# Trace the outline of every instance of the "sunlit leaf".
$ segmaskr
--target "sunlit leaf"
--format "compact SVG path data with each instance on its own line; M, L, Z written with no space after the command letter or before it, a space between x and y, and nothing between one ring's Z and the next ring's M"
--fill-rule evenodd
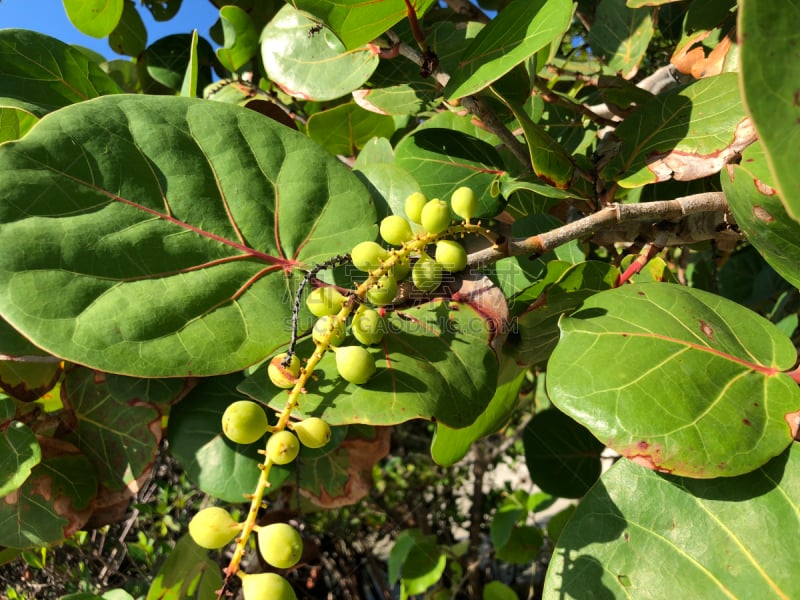
M124 0L62 0L69 19L78 30L87 35L98 38L106 37L115 29L122 15L124 6Z

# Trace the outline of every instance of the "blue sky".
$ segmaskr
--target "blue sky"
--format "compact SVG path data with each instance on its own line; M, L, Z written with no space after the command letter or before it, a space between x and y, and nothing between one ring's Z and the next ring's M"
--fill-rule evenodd
M0 0L0 28L21 28L33 30L53 36L67 43L85 46L111 59L119 57L109 47L105 38L101 39L92 38L81 33L70 23L60 0ZM168 22L155 22L149 11L136 0L137 7L148 31L148 44L171 33L190 33L193 28L197 28L200 35L211 41L208 31L218 18L218 11L209 0L184 0L177 15Z

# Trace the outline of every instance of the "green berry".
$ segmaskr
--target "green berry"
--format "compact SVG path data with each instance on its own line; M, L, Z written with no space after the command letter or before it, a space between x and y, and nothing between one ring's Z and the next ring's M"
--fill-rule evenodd
M406 219L398 215L390 215L383 219L380 224L380 236L388 243L394 245L399 246L412 238L413 234L410 225Z
M271 566L282 569L287 569L296 565L300 560L303 549L303 543L302 538L297 530L287 523L275 523L259 528L257 536L259 552L265 561Z
M318 319L315 323L312 330L312 339L319 344L323 344L326 336L330 335L329 340L330 345L337 346L343 342L346 336L346 330L345 323L331 315L326 315Z
M287 580L281 576L275 573L259 573L255 574L242 574L242 589L245 600L297 600L297 597L293 589Z
M229 543L237 536L241 529L240 525L234 520L228 511L220 507L209 507L201 510L192 517L188 527L191 538L197 545L207 549L220 549Z
M451 219L450 207L447 203L439 199L434 199L425 204L421 213L421 226L428 232L432 234L437 234L442 232L450 225Z
M303 420L292 425L292 429L303 445L309 448L320 448L326 445L330 441L331 435L331 429L328 423L318 417L311 417Z
M294 386L301 370L301 364L299 359L294 353L287 368L282 365L283 361L287 353L282 353L272 358L267 369L270 380L277 387L287 389Z
M332 287L320 287L313 290L306 298L306 304L312 314L317 317L335 314L341 309L346 298L336 289Z
M436 243L435 260L444 269L448 271L455 272L461 271L466 268L467 262L467 253L462 245L452 240L441 240Z
M396 277L392 274L386 274L378 279L375 285L368 290L366 295L369 302L378 306L384 306L392 303L397 294L398 287Z
M354 336L361 344L368 345L378 344L383 340L385 325L382 317L376 310L362 306L359 309L353 319L351 326L351 330Z
M399 257L399 255L396 259L392 269L392 273L393 273L397 281L403 281L407 277L410 272L410 262L408 256Z
M297 437L291 432L286 430L282 430L272 434L267 441L266 452L267 456L274 464L283 465L292 462L298 455L300 448L300 444Z
M390 255L388 251L374 241L366 241L358 244L351 250L351 259L355 267L359 270L367 272L377 269L381 266L382 261L385 261Z
M406 198L404 207L406 215L410 221L421 225L421 217L422 209L428 201L425 195L420 192L414 192Z
M468 222L477 211L478 207L478 201L477 197L471 188L463 186L456 189L451 196L451 204L454 213Z
M412 269L412 280L415 286L422 291L426 292L430 292L438 288L441 283L442 277L442 266L427 255L422 255L417 261Z
M268 423L266 415L261 405L249 400L240 400L229 405L224 412L222 418L222 430L225 436L237 444L250 444L260 439L266 432L268 428Z
M375 360L371 354L362 346L347 346L336 349L336 361L337 369L341 377L347 381L358 385L366 383L376 370Z

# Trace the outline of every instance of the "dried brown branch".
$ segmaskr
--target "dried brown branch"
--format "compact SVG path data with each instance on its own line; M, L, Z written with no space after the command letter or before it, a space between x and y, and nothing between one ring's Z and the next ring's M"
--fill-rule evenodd
M469 20L486 24L490 22L490 19L480 8L473 4L468 0L445 0L445 1L449 8L458 14L465 16Z

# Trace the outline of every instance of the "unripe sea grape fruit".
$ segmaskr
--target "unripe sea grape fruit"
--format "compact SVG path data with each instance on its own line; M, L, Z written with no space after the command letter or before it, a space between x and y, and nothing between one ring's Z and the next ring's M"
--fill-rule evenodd
M467 262L467 253L462 245L452 240L441 240L436 243L435 260L444 269L448 271L455 272L461 271L466 268Z
M314 289L306 298L306 304L312 314L317 317L335 314L342 308L345 298L336 288L326 286Z
M298 438L291 432L286 430L282 430L273 433L267 440L266 452L269 459L275 464L282 465L292 462L298 455L300 448L300 444Z
M286 389L293 387L299 375L301 367L300 359L296 355L292 355L289 365L285 368L282 364L287 353L282 353L272 358L267 369L269 378L275 386Z
M380 314L376 310L362 306L354 317L351 326L351 330L354 336L361 344L368 345L380 344L384 336L384 324L383 319Z
M312 337L315 342L322 343L325 337L330 333L329 343L333 346L338 346L343 342L346 336L346 327L344 322L334 318L332 315L326 315L318 319L315 323L312 330Z
M380 224L380 236L388 243L397 246L399 246L413 237L413 233L407 220L398 215L391 215L384 218Z
M268 428L267 417L261 405L249 400L240 400L229 405L224 412L222 418L222 428L224 435L237 444L250 444L260 439L266 432Z
M365 241L358 244L351 250L351 259L355 267L360 271L368 272L379 268L382 262L390 256L389 252L377 243L372 241Z
M232 517L228 511L220 507L209 507L201 510L192 517L188 527L191 538L197 545L207 549L219 549L231 542L241 530L240 526Z
M421 213L421 226L428 232L432 234L437 234L442 232L450 225L451 219L451 213L448 203L439 199L434 199L425 204Z
M417 260L412 269L412 280L415 286L422 291L429 292L438 288L442 280L442 266L427 255L423 255Z
M410 272L410 261L407 255L402 257L398 256L395 260L392 270L392 272L395 277L396 281L403 281L407 277Z
M396 279L393 274L386 274L378 279L375 285L368 290L366 296L369 302L378 306L383 306L391 304L397 294L398 287Z
M375 360L371 354L362 346L345 346L337 349L335 357L338 372L342 378L351 383L359 385L366 383L376 370Z
M409 220L417 224L421 224L421 217L422 209L428 201L425 195L420 192L414 192L406 198L404 207L406 215Z
M310 417L293 424L292 428L302 444L309 448L320 448L326 445L330 441L331 435L331 429L327 422L318 417Z
M242 589L245 600L297 600L297 597L293 589L286 579L275 573L259 573L255 574L244 574L242 580Z
M477 197L471 188L463 186L456 189L451 196L451 204L453 212L468 222L474 216L478 208L478 201Z
M303 543L302 538L297 530L287 523L274 523L260 528L257 535L259 552L265 561L271 566L282 569L287 569L296 565L300 560L303 549Z

